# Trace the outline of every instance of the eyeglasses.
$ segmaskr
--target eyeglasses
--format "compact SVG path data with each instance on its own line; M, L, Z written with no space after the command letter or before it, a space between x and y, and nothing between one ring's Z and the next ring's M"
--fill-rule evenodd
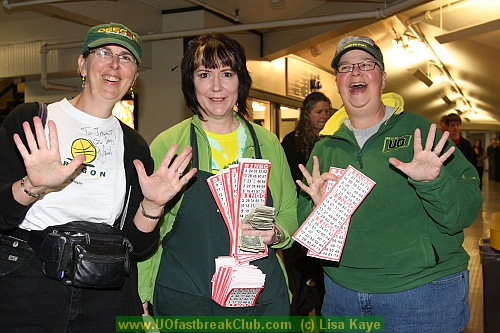
M97 59L98 59L102 61L106 61L111 62L114 56L117 56L120 63L124 65L131 66L136 63L136 59L130 54L113 54L110 50L103 48L98 48L100 49L90 51L89 53L94 53Z
M370 71L375 69L375 66L379 65L380 66L377 62L369 61L365 61L363 62L351 64L343 64L339 65L336 69L337 73L345 73L352 72L356 64L360 71Z

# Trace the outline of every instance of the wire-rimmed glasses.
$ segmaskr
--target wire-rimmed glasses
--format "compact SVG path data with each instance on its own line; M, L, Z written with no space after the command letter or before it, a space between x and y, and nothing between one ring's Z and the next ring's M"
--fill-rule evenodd
M98 49L90 51L89 53L94 53L97 59L101 60L102 61L106 61L111 62L114 56L117 56L120 63L124 65L131 66L136 63L136 60L133 55L129 54L114 54L109 50L105 48L98 48Z
M345 73L352 72L356 64L360 71L370 71L375 69L375 66L379 65L380 66L377 62L371 61L365 61L363 62L351 64L343 64L339 65L336 69L337 73Z

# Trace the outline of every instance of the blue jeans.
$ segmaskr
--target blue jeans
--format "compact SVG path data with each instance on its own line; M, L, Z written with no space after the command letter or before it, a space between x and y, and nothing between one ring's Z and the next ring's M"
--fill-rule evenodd
M470 318L470 310L468 302L469 278L469 270L464 271L446 276L427 284L407 291L385 294L374 294L360 293L341 287L334 282L325 274L325 287L326 291L322 311L322 316L384 316L385 333L414 333L418 332L433 333L456 333L464 330Z

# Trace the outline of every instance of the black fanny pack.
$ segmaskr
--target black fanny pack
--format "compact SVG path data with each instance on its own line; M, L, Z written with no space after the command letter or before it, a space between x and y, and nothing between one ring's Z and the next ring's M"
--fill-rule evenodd
M43 271L46 276L59 281L65 285L82 287L107 288L120 287L123 283L124 277L130 275L131 266L130 261L131 244L123 235L122 231L104 223L95 223L80 221L76 221L49 227L42 231L31 231L28 243L44 262Z

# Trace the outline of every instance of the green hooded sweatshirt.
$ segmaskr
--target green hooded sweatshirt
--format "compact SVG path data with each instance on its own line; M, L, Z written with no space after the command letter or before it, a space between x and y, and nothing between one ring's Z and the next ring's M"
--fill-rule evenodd
M422 131L422 142L424 146L431 123L423 117L405 111L402 97L394 93L382 94L382 101L386 106L394 108L394 112L366 142L362 149L358 145L353 133L343 122L349 117L344 107L334 114L320 134L325 137L315 145L311 155L319 157L320 173L327 172L331 166L345 168L351 165L377 183L351 217L351 221L340 262L325 262L324 271L336 283L351 290L368 293L389 293L407 290L426 284L441 277L467 269L469 256L462 246L464 238L463 230L474 222L483 203L477 171L457 149L446 161L437 179L429 182L415 182L389 163L389 158L394 157L408 164L414 157L414 130L418 128ZM298 206L298 219L301 224L312 211L312 200L302 191ZM448 150L453 144L449 139L443 151ZM312 157L307 164L308 171L312 170ZM443 134L437 131L435 145Z

